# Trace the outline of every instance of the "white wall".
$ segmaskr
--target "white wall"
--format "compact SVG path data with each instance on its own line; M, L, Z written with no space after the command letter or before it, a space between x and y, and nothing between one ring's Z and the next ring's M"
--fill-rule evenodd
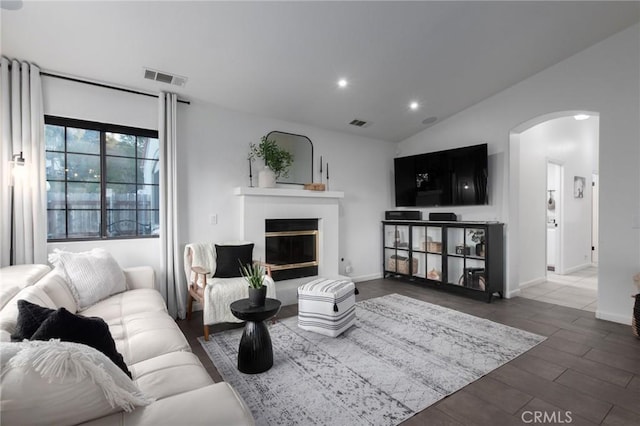
M391 192L391 183L388 178L391 173L395 144L242 113L212 105L195 103L180 110L179 139L182 144L179 169L184 171L180 191L180 221L185 225L180 237L182 244L191 241L221 241L238 238L241 234L240 223L241 212L239 197L233 194L233 187L249 185L247 156L249 142L258 142L261 136L273 130L305 135L313 142L315 159L322 155L324 161L330 163L330 190L344 191L345 197L340 202L340 257L346 260L340 264L340 272L344 274L344 265L349 261L353 268L352 276L361 279L381 276L381 225ZM213 214L218 215L218 225L210 225L208 217ZM254 186L258 182L254 172ZM318 164L314 168L317 172Z
M156 272L156 278L160 269L160 248L159 239L155 238L148 238L146 239L131 239L100 241L57 242L48 244L48 251L49 253L56 249L75 252L87 251L97 247L103 248L113 255L121 267L129 267L147 265L152 266Z
M507 293L516 294L519 282L518 271L518 205L510 202L518 186L518 170L511 170L508 160L510 156L509 137L511 132L521 132L531 125L519 126L541 116L559 111L584 110L600 113L600 146L599 157L600 179L600 249L598 303L597 317L625 323L631 322L632 300L629 296L633 289L631 276L640 269L640 198L639 183L640 133L640 26L636 24L617 34L400 143L400 154L406 155L485 141L489 143L489 153L501 153L496 167L503 172L503 193L494 199L490 208L484 207L468 213L489 218L494 214L507 223ZM499 182L492 181L490 189L493 193L500 192Z
M316 160L321 154L330 165L330 189L344 191L345 197L340 202L340 232L339 257L346 260L337 267L344 274L344 266L349 262L353 268L352 276L357 280L381 276L381 224L391 193L390 175L395 144L242 113L209 104L195 102L190 105L179 104L178 132L179 146L178 166L179 240L182 245L188 242L238 240L241 234L240 198L233 194L234 187L249 185L247 156L249 142L258 142L262 136L273 130L306 135L313 141ZM157 128L157 99L45 77L44 84L45 114L153 129ZM49 244L50 251L57 247L77 252L101 245L112 253L123 267L144 264L153 266L159 271L159 239L154 239L98 242L70 242ZM209 217L213 214L217 215L217 225L210 225ZM257 174L254 169L254 184L257 184ZM314 166L317 172L319 159Z
M45 114L107 123L111 123L147 129L157 129L158 109L158 103L157 98L148 97L91 86L49 77L43 77L43 97ZM76 252L89 250L95 247L102 247L111 253L122 267L149 265L155 268L157 277L160 266L160 249L159 238L147 239L48 243L48 252L52 252L55 248Z
M571 116L549 120L537 125L520 134L519 191L519 279L520 285L542 281L546 276L546 258L545 254L547 227L546 222L548 193L547 189L547 161L551 160L562 165L563 174L560 178L562 185L561 192L555 191L554 196L558 201L557 210L563 212L558 219L561 244L561 270L556 263L556 271L560 273L568 273L590 265L591 239L591 177L593 172L597 172L598 126L599 120L597 116L579 122ZM583 198L573 198L574 175L583 177L587 180Z
M143 96L74 82L51 77L43 76L43 98L45 114L84 120L115 124L148 129L158 129L158 99L154 97ZM28 60L36 62L37 58Z
M538 282L546 276L546 200L546 174L547 144L545 138L539 134L540 125L522 134L519 151L520 167L519 189L517 193L520 204L518 266L519 264L519 281L520 285Z

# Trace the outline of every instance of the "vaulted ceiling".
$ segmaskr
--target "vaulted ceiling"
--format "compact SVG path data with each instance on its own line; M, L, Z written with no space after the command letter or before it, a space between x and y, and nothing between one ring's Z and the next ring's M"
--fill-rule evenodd
M209 102L233 109L394 142L402 140L426 128L425 118L436 117L440 121L584 49L640 20L640 2L523 2L448 1L442 2L170 2L166 1L92 2L25 1L18 10L1 10L2 55L37 63L43 69L150 91L171 90L196 103ZM144 66L189 78L183 88L143 79ZM359 128L347 124L354 119L366 121L369 125ZM337 81L342 77L348 80L347 88L338 88ZM408 107L412 100L420 105L415 111Z

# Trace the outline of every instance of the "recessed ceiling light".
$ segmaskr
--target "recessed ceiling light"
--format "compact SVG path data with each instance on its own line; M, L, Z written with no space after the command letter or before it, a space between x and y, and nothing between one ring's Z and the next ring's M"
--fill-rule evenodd
M585 114L576 114L578 115L574 115L574 119L577 120L585 120L589 118L590 118L590 116Z
M346 88L348 85L348 81L345 79L343 78L339 80L338 81L337 83L340 88Z
M418 102L417 101L413 101L409 104L409 108L412 110L417 110L419 107L420 106Z

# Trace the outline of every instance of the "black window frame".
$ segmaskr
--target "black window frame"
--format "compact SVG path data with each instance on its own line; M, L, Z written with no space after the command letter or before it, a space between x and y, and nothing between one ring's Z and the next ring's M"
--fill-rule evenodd
M138 239L159 238L160 234L138 234L139 226L137 219L140 211L157 211L160 215L160 205L158 208L140 209L136 194L135 208L136 216L136 235L122 235L110 236L107 229L109 225L107 220L108 214L106 192L108 183L157 186L160 194L160 182L138 184L138 160L152 160L160 162L156 159L138 156L137 147L132 157L106 154L106 133L117 133L140 137L159 139L159 134L157 130L139 128L109 123L103 123L57 116L45 115L44 125L61 126L65 128L64 151L49 150L45 148L45 152L62 153L65 157L65 167L68 167L67 155L75 153L67 151L66 128L73 128L100 131L100 145L99 154L85 154L99 156L100 166L100 178L99 182L100 190L100 236L69 238L69 211L67 186L70 181L66 175L64 180L51 180L51 182L63 182L65 186L65 209L51 208L47 205L47 211L65 211L65 238L47 238L48 243L64 242L118 240ZM108 182L106 170L107 157L118 158L130 158L135 160L136 175L135 182Z

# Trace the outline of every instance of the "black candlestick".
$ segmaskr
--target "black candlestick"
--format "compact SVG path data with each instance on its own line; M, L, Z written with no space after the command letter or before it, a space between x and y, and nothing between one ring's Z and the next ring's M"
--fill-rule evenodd
M250 158L249 161L249 173L250 183L250 187L253 187L252 176L252 162Z
M329 189L329 166L327 162L326 169L326 173L327 184L326 186L328 191Z
M323 179L323 159L321 155L320 158L320 166L319 170L320 174L320 183L322 183Z

